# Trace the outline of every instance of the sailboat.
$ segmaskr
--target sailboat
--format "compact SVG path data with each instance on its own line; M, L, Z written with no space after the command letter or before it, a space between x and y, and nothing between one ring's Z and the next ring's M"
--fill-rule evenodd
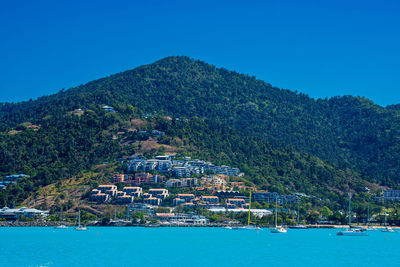
M300 223L299 216L299 203L300 203L298 200L297 205L298 203L297 212L297 224L295 225L289 226L290 229L307 229L309 228L305 225L301 224L298 223Z
M231 229L236 230L263 230L260 227L253 225L250 224L250 220L251 206L251 201L252 195L251 197L252 192L250 191L249 201L248 218L247 224L246 226L238 227L234 227Z
M287 229L286 228L282 226L278 226L277 223L277 201L278 203L277 199L278 199L276 195L275 215L275 227L271 228L270 227L270 232L273 233L286 233L287 231Z
M367 208L367 217L366 226L362 228L363 230L368 231L377 230L371 226L369 226L369 220L370 222L369 215L369 205Z
M61 224L59 225L54 227L54 229L68 229L68 228L65 224ZM60 220L62 220L62 207L60 210Z
M387 225L387 212L385 208L385 220L384 222L385 228L381 229L381 232L394 232L393 228Z
M365 236L369 235L362 229L358 228L351 228L351 193L349 192L349 229L348 229L345 231L341 231L337 232L337 235L340 236Z
M75 230L80 231L84 231L88 230L87 227L81 225L81 220L80 211L79 209L78 216L78 225L75 229Z

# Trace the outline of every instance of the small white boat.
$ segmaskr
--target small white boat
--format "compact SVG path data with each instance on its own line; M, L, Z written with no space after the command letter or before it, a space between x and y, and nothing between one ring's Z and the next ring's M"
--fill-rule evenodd
M368 226L366 227L361 228L365 231L374 231L377 229L371 226Z
M69 228L65 225L57 225L59 226L55 226L54 229L67 229Z
M382 229L381 228L381 232L395 232L392 227L388 226Z
M251 215L251 202L252 192L250 191L249 201L248 218L247 225L245 226L231 227L227 229L238 230L261 230L263 229L255 225L251 225L250 223Z
M66 225L62 224L61 225L55 226L54 229L68 229L68 227ZM60 210L60 222L62 219L62 207Z
M387 223L387 214L388 216L386 209L385 210L385 220L384 222L385 228L381 229L381 232L395 232L392 227L388 226Z
M360 228L351 228L351 194L349 191L349 207L348 205L349 213L348 211L349 217L349 226L350 228L345 231L341 231L337 232L337 235L340 236L368 236L367 232L366 231Z
M263 229L257 226L251 225L246 225L248 226L234 227L230 229L237 230L261 230Z
M81 225L81 222L80 211L79 209L78 216L78 225L75 229L75 230L80 231L84 231L88 230L87 227Z
M347 231L343 231L337 232L338 237L339 236L366 236L368 235L364 230L360 229L350 229L352 228L345 230Z
M270 228L270 232L273 233L287 233L287 228L286 228L282 226L278 226L277 223L277 198L276 196L276 200L275 215L275 227Z
M275 226L277 227L270 228L270 232L273 233L287 233L287 229L285 227L281 226Z
M80 231L84 231L88 230L87 227L83 226L79 226L75 228L75 230Z

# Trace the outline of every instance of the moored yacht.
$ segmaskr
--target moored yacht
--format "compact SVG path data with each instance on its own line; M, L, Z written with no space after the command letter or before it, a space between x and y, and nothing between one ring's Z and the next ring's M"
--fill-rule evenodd
M289 226L289 229L308 229L308 226L301 224L300 225L300 221L299 212L300 212L299 205L299 201L296 203L298 204L297 211L297 221L296 219L297 224L295 225Z
M395 232L392 227L388 226L382 229L381 228L381 232Z
M381 232L395 232L392 227L391 227L387 225L387 212L385 208L385 220L384 222L385 228L381 229Z
M75 230L80 231L84 231L88 230L87 227L86 227L82 225L81 224L81 220L80 211L79 209L78 216L78 225L75 229Z
M57 226L54 226L54 229L68 229L68 227L66 225L62 224L61 224ZM62 220L62 207L60 210L60 220Z
M362 229L358 228L351 228L344 231L337 232L337 235L340 236L365 236L369 235Z
M248 225L244 226L233 227L229 229L238 230L261 230L263 229L255 225L251 225L250 223L251 207L251 201L252 193L250 190L249 202L248 219L247 224Z
M69 228L65 225L61 224L62 225L54 226L54 229L67 229Z
M363 229L359 228L352 228L351 223L351 194L349 191L349 229L348 229L345 231L341 231L337 232L337 235L340 236L366 236L368 235Z
M286 228L282 226L278 226L277 223L277 198L276 196L276 200L275 215L275 227L271 228L270 227L270 232L273 233L287 233L287 229Z

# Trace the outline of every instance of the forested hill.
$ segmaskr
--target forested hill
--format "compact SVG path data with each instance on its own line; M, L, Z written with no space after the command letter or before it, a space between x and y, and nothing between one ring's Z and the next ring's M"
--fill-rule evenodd
M400 113L397 107L383 108L364 98L347 96L315 100L303 94L277 88L254 77L237 73L186 57L168 57L152 64L139 67L135 69L113 75L33 101L11 104L2 104L0 111L0 126L3 131L20 123L27 121L38 123L47 116L61 115L76 108L88 108L95 109L104 104L110 105L123 112L128 104L134 107L140 112L165 115L173 117L197 117L215 121L239 131L244 135L260 138L277 148L287 148L318 157L340 169L348 168L359 173L364 179L396 187L399 181L400 165L400 123L399 119Z

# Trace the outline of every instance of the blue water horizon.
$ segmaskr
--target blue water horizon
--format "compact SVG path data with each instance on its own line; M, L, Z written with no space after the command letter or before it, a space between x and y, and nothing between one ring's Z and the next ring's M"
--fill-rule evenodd
M80 232L70 228L66 230L59 230L49 227L5 227L0 229L0 266L268 266L382 266L386 265L395 266L400 266L400 233L383 233L379 231L369 231L369 236L361 237L335 236L339 229L319 229L297 230L289 229L287 234L271 234L268 229L260 230L245 230L237 231L221 228L162 227L158 228L130 227L90 227L88 231Z

